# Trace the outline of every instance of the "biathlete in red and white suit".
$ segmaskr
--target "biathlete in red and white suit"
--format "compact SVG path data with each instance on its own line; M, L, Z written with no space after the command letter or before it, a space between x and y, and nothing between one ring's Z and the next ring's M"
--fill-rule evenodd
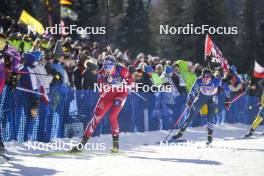
M107 111L110 110L109 118L111 126L112 133L113 139L113 145L112 152L118 152L119 148L119 134L118 115L125 103L128 95L128 86L123 85L129 85L134 84L134 79L126 68L122 66L117 64L115 58L109 55L104 58L104 62L103 67L99 72L97 78L98 76L97 83L97 87L99 87L100 96L96 106L94 112L93 116L91 120L88 124L83 137L80 143L69 152L78 152L82 150L84 145L85 145L94 132L97 126L104 116Z

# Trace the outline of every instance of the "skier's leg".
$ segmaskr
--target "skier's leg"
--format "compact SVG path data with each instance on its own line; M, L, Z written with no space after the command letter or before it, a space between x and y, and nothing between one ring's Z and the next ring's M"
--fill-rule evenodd
M2 137L1 130L0 128L0 155L3 155L5 151L5 147L3 142L2 139L1 135Z
M106 95L107 96L101 97L99 99L97 104L95 108L93 116L89 123L87 125L84 135L86 137L91 137L97 126L105 114L109 109L111 107L112 103L111 97Z
M193 119L199 112L201 108L207 101L207 97L203 95L199 95L199 97L197 97L194 101L189 114L187 119L185 121L183 125L180 130L176 135L172 136L172 139L177 139L181 137L182 137L183 134L185 130L186 130L190 123Z
M208 109L207 124L208 135L207 140L208 138L208 143L211 143L213 138L213 121L214 117L218 102L218 97L216 96L214 96L209 100L208 105Z
M110 122L111 126L112 133L113 139L113 147L112 152L117 152L119 149L119 128L118 119L118 115L122 109L123 105L124 106L126 99L126 95L121 95L123 96L119 96L114 99L113 105L111 109L111 111L109 117Z
M91 120L87 125L86 129L84 133L84 135L80 143L69 152L77 152L81 151L83 147L87 142L90 137L91 137L95 130L97 126L103 117L106 112L108 111L112 104L112 102L110 94L106 94L105 96L101 96L99 99L95 108L93 116Z
M248 137L252 136L255 130L263 120L264 112L263 108L262 106L256 118L252 124L250 130L244 137Z

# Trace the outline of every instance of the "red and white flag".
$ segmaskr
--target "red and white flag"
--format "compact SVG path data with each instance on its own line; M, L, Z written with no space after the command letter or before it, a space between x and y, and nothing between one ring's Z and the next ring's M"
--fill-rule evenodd
M206 35L205 44L205 52L204 50L205 56L205 60L206 58L206 56L210 56L212 58L211 62L218 63L219 63L224 71L225 72L229 71L229 67L230 67L226 58L225 59L221 51L220 50L212 40L208 34Z
M257 78L264 78L264 67L263 67L260 65L255 61L254 73L254 77Z

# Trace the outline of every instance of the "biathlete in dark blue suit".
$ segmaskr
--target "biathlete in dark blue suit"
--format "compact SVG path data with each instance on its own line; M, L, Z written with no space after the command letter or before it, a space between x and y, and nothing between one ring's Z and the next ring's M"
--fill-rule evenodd
M194 83L190 92L187 99L187 105L190 109L190 112L188 117L185 121L179 132L176 135L172 136L172 139L177 139L181 137L187 128L189 124L193 119L199 112L202 107L206 104L208 105L207 129L208 131L208 144L212 142L213 128L213 115L217 107L218 102L218 98L219 92L224 91L226 97L226 101L225 105L228 109L230 105L229 101L229 97L230 95L228 87L223 85L221 80L217 78L212 75L212 71L209 69L204 69L201 77L197 78L196 82Z

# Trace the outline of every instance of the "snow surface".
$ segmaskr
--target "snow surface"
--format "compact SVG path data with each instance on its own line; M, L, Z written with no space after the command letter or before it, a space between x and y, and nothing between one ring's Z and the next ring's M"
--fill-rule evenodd
M238 138L248 132L249 126L238 124L234 125L227 124L215 127L214 140L212 147L208 148L205 144L207 133L205 127L193 128L189 128L182 139L192 140L187 142L175 145L162 147L155 142L163 140L169 131L160 131L140 133L120 133L120 140L122 153L117 155L109 154L109 150L112 142L111 135L104 135L92 138L91 142L106 142L106 150L102 151L85 151L84 155L72 156L49 156L41 157L38 155L49 152L42 150L28 150L28 143L22 143L13 142L5 143L8 151L7 154L12 160L0 166L0 175L9 176L23 175L24 176L31 176L68 175L73 176L77 175L96 176L197 176L218 176L222 175L227 176L260 176L264 175L264 136L261 136L261 132L264 131L264 126L258 128L257 132L253 138L244 140L236 140L233 138ZM57 141L65 143L71 139L58 139Z

